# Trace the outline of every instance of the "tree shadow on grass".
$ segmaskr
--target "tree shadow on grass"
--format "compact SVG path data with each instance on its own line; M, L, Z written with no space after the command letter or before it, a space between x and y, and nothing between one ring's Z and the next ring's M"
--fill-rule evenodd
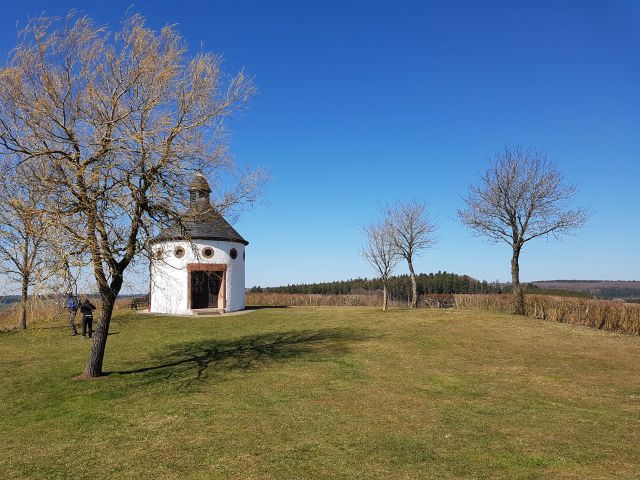
M208 339L170 346L167 351L154 354L152 358L153 365L128 370L114 371L109 374L128 375L143 375L148 380L174 379L181 380L184 386L190 386L193 382L210 377L222 377L226 374L237 371L244 372L272 363L285 362L299 357L314 356L342 355L348 352L350 343L371 338L362 331L342 328L276 332L247 336L229 340Z

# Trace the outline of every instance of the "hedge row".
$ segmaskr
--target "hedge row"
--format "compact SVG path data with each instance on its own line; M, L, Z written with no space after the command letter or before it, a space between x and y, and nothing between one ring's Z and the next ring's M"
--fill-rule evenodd
M614 301L540 295L526 295L526 314L531 317L564 323L586 326L603 330L640 335L640 304L627 303ZM454 296L456 308L490 311L504 313L513 313L513 297L509 295L473 295L461 294Z

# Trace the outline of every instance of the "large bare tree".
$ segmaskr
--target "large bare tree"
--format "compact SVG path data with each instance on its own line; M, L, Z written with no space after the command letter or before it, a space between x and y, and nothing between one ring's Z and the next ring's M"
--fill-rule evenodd
M17 329L27 329L27 316L30 287L36 284L42 284L46 277L46 265L42 254L46 232L42 212L43 193L32 180L32 173L25 165L21 166L11 165L4 161L0 163L3 174L0 179L0 273L6 275L8 279L20 286L20 307Z
M458 210L460 220L477 234L495 242L505 242L512 247L511 270L513 290L515 297L515 313L524 314L525 307L523 290L520 284L520 273L519 260L522 249L526 242L542 236L558 237L570 233L584 225L589 215L588 211L579 207L572 208L570 204L576 192L576 186L566 182L558 167L541 152L516 146L506 148L492 159L488 168L482 175L478 184L470 186L467 194L464 198L465 208Z
M412 292L410 307L416 309L418 301L416 276L413 264L414 258L423 251L434 246L437 240L435 234L437 227L425 203L420 201L411 201L407 202L399 202L384 209L383 214L385 223L389 225L394 246L399 255L406 261L410 273Z
M391 226L383 221L382 221L362 227L362 232L365 237L365 242L360 253L365 260L376 272L382 281L383 287L383 301L382 310L386 312L388 305L388 280L401 258L394 244Z
M88 378L101 375L110 322L116 298L122 288L125 271L145 249L146 240L162 225L177 220L185 186L197 170L216 181L215 189L224 205L255 201L261 183L259 174L238 169L225 147L223 126L226 118L242 107L255 91L252 81L241 72L232 77L224 77L221 56L201 52L189 57L185 41L173 27L167 26L158 31L148 28L141 16L131 16L124 21L120 30L112 35L89 18L71 15L64 20L40 18L32 20L20 34L17 46L0 72L0 150L24 163L39 162L42 174L35 179L48 193L48 217L74 251L87 253L101 299L101 312L84 373Z

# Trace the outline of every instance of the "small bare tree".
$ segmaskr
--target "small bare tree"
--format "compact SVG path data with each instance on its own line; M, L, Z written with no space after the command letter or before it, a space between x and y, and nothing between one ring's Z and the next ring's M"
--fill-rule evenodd
M385 221L371 224L361 228L362 232L365 236L365 242L360 253L366 262L374 269L381 279L383 284L383 301L382 310L386 312L388 305L388 280L399 261L400 257L394 244L391 227Z
M262 176L237 169L226 148L223 126L226 119L245 104L255 91L252 81L241 72L232 78L223 76L221 57L203 52L189 58L184 40L173 27L167 26L158 31L150 30L140 16L129 17L114 36L88 18L70 15L62 24L56 19L36 18L21 32L17 46L0 72L0 150L23 163L39 162L41 174L34 179L48 192L46 216L71 250L87 255L101 298L101 312L84 373L88 378L101 375L110 322L115 301L123 285L125 271L145 250L148 238L161 226L178 221L184 187L197 170L217 181L216 190L223 205L251 202L258 197Z
M404 203L397 203L384 209L383 215L385 219L385 223L389 225L394 246L399 255L406 261L410 274L412 289L410 308L416 308L418 301L416 276L412 260L423 251L434 246L436 242L435 234L437 227L430 214L425 203L417 200Z
M33 174L24 166L9 165L5 161L1 164L3 173L0 182L0 271L10 279L20 285L20 303L19 316L17 329L27 329L27 315L30 287L42 281L46 275L46 271L42 253L46 230L44 226L42 211L43 194L33 182Z
M511 272L516 314L525 314L524 296L519 277L519 257L525 243L538 237L550 235L556 237L570 233L583 226L590 214L584 208L571 208L569 204L576 192L576 186L565 182L564 177L555 164L548 160L544 153L515 146L506 149L494 157L478 184L470 186L467 194L464 198L465 208L458 211L458 218L478 235L485 237L493 242L506 242L512 247Z

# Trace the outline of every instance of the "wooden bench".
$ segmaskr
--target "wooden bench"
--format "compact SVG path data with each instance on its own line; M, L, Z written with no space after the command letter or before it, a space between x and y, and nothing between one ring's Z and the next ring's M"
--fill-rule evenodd
M144 308L148 308L149 306L149 302L147 297L136 297L131 300L130 308L133 310L137 310L144 307Z

